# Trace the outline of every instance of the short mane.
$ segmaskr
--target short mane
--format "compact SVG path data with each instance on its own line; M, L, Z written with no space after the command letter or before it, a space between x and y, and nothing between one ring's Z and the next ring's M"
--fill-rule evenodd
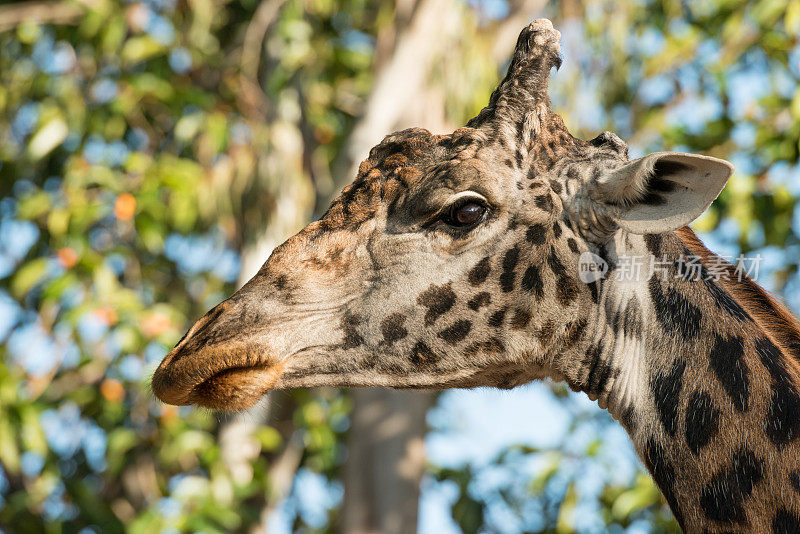
M771 295L744 273L737 272L736 267L707 249L703 243L689 227L684 227L676 232L677 236L694 256L701 258L706 265L711 261L715 265L725 269L727 276L723 277L722 284L739 304L747 311L758 325L772 337L774 341L783 349L784 353L790 355L800 371L800 322L783 303Z

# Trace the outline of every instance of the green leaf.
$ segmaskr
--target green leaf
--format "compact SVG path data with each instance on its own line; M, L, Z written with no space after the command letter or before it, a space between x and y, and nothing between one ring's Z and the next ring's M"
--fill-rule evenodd
M165 48L149 36L142 36L140 37L134 37L127 40L124 45L121 54L122 59L127 63L134 63L141 62L162 54L165 52Z
M574 482L569 485L565 496L561 503L555 530L557 534L569 534L575 532L575 513L578 500L577 492Z
M54 117L40 127L28 143L28 154L32 159L37 160L43 158L64 141L68 133L68 127L66 121L60 117Z
M787 32L791 35L796 35L800 34L800 0L791 0L786 10L784 21Z
M662 500L661 494L652 481L652 479L646 475L640 475L637 479L637 484L629 490L625 491L618 496L613 503L611 511L612 517L619 521L626 520L637 512L650 506L660 504Z
M116 474L125 466L128 451L135 447L140 438L132 429L124 428L118 428L108 434L107 456L108 460L108 468L110 472Z
M18 202L17 207L17 213L19 218L27 220L33 220L46 213L51 208L51 200L49 195L42 191L38 191L25 197Z
M5 470L13 474L18 474L20 469L20 452L15 437L17 433L14 428L10 419L5 413L0 416L0 462Z
M21 267L16 273L12 279L11 286L11 292L15 297L20 298L24 297L29 291L43 280L47 273L49 258L40 257L32 260Z

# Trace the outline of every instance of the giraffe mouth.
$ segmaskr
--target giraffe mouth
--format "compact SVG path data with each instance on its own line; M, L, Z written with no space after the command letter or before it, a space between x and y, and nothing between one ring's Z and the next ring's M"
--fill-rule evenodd
M327 355L331 346L323 344L310 345L277 357L272 356L280 351L268 349L261 343L254 342L222 343L193 350L195 343L188 344L182 339L165 357L152 376L151 387L156 397L164 403L179 406L196 405L215 410L233 412L245 410L257 403L262 396L273 390L312 386L304 369L312 370L311 375L321 374L316 359Z
M155 372L152 378L152 389L157 398L167 404L182 406L195 404L212 410L233 411L246 410L256 403L263 395L274 388L286 364L265 358L256 359L249 356L256 351L244 349L238 352L227 347L224 351L216 351L211 347L193 354L182 354L180 343L164 359Z

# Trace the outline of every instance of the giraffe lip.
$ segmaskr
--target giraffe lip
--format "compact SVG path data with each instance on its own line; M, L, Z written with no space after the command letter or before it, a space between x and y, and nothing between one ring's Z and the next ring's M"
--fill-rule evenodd
M191 403L215 410L234 411L245 410L253 406L263 395L272 390L282 373L284 364L258 364L251 366L230 367L216 373L194 386L190 392Z
M284 363L265 358L250 362L248 357L232 358L230 349L223 351L224 356L210 347L193 354L183 354L180 346L176 346L163 360L153 375L151 383L153 391L157 398L167 404L182 406L195 404L215 410L234 411L247 409L257 402L261 396L273 388L283 371ZM248 350L240 350L240 354L253 354ZM243 363L234 363L237 359Z

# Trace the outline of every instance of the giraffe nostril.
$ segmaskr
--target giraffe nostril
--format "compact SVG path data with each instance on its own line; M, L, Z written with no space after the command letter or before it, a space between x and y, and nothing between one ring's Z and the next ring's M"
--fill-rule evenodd
M219 317L222 313L230 307L229 301L224 301L208 312L194 323L191 327L176 344L170 352L171 356L170 361L174 362L185 356L185 351L180 351L194 339L209 328Z

